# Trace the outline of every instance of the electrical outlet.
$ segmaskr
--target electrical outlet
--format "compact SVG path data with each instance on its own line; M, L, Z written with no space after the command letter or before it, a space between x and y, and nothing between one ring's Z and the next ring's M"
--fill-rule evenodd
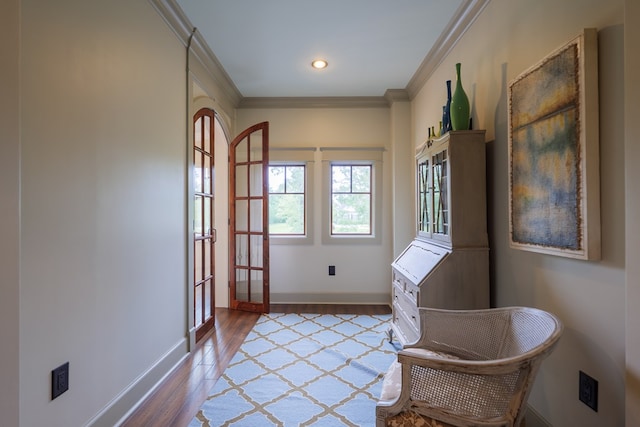
M579 371L579 400L581 401L592 409L597 412L598 388L598 381L582 371Z
M51 400L56 398L69 389L69 362L66 363L56 368L51 372L52 376L51 389Z
M335 276L336 272L335 271L335 266L333 265L329 265L328 268L328 274L331 276Z

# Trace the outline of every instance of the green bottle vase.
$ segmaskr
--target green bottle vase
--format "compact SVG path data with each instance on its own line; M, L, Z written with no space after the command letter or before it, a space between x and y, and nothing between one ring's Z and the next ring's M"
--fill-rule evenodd
M469 130L470 108L469 100L462 86L460 74L461 64L457 62L456 67L456 86L451 100L450 113L452 130L456 131L461 130Z

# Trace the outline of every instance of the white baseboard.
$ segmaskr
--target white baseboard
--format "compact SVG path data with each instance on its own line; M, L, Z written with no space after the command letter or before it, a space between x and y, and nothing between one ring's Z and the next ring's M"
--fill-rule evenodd
M390 293L385 293L309 293L270 293L270 301L272 304L285 303L294 304L298 303L305 304L379 304L390 305Z
M188 354L188 340L185 338L181 340L146 371L137 378L125 389L118 395L101 411L90 420L85 426L92 427L110 427L117 426L123 423L126 419L160 384L177 366Z

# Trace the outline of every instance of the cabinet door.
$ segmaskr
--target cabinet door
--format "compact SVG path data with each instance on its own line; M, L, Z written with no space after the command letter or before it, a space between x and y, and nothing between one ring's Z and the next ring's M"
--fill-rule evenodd
M431 214L433 209L432 200L432 196L430 179L431 173L431 157L428 155L418 157L417 164L417 183L418 195L417 206L418 210L417 215L417 221L418 235L431 238Z
M441 146L436 149L434 147L417 157L417 230L420 237L437 240L450 241L450 224L449 155L448 146Z
M449 195L449 160L448 149L446 148L441 151L435 153L431 158L432 168L431 176L432 178L432 190L431 190L433 202L432 227L432 238L437 239L448 240L450 230L449 225L450 225L449 208L450 204Z

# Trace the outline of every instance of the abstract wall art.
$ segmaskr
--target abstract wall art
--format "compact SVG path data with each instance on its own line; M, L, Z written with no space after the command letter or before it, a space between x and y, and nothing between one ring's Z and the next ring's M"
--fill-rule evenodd
M593 260L600 258L599 130L598 95L597 34L596 29L585 29L580 35L550 54L509 83L508 92L509 114L509 211L510 245L514 248L574 258Z

